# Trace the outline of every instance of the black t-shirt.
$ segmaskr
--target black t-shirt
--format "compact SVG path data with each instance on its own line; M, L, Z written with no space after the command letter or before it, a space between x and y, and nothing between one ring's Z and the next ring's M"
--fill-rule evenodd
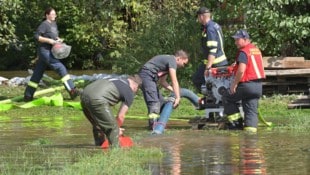
M115 79L117 80L111 80L111 82L115 85L119 92L119 100L121 101L129 107L132 105L134 99L134 95L132 89L130 88L128 80L122 79L124 80Z
M88 85L84 88L82 93L81 95L81 99L85 102L85 99L89 101L85 103L91 103L93 105L99 105L104 103L108 103L109 105L113 106L120 102L121 101L126 105L129 107L132 105L134 98L134 93L130 87L127 78L114 78L110 79L100 79L93 82Z

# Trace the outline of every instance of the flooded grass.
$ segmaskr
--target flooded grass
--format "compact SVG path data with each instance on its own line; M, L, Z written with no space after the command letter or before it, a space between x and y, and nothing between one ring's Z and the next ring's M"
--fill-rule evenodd
M61 149L53 147L43 146L27 146L25 147L19 147L15 152L9 153L2 152L1 155L0 173L4 175L19 174L39 174L45 175L47 174L54 175L65 174L63 175L90 174L123 174L142 175L149 174L149 170L145 166L146 163L152 160L158 162L163 156L159 148L144 148L134 147L130 149L116 149L107 151L100 148L89 147L69 148L65 148Z
M198 111L186 100L182 100L180 106L174 110L164 135L158 136L152 136L146 128L147 123L146 108L140 91L130 109L124 125L126 130L125 134L131 136L137 145L131 149L120 149L105 151L98 147L93 146L93 142L90 124L79 110L66 107L43 106L26 109L15 108L4 112L0 112L0 174L97 174L174 174L218 174L247 174L257 172L253 174L290 174L307 172L309 165L310 141L308 137L310 129L310 109L288 109L287 104L298 96L275 95L263 98L260 102L260 110L267 121L272 121L274 125L271 129L260 125L257 135L249 138L240 131L226 131L213 129L199 130L192 130L187 121L192 117L205 115L205 111ZM24 87L14 87L0 86L0 100L14 97L23 94ZM63 91L63 95L67 98L67 94ZM116 113L118 106L113 108ZM298 171L292 167L299 167ZM18 102L17 106L24 102Z

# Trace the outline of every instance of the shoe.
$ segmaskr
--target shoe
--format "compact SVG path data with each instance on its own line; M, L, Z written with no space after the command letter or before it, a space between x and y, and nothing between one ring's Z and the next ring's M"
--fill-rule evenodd
M24 96L23 100L25 101L23 102L29 102L33 100L33 97L28 96Z
M69 93L71 100L73 100L78 96L80 95L80 91L78 89L74 88L75 89L72 89Z

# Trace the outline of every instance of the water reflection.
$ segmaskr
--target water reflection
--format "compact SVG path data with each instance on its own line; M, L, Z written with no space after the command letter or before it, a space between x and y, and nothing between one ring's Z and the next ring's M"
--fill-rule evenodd
M258 136L256 135L246 134L240 141L240 163L239 174L246 174L244 175L253 174L258 174L265 175L266 173L266 165L264 153L263 149L259 147L258 142Z
M150 162L145 166L155 175L163 175L170 174L174 175L193 174L263 174L309 174L310 160L310 141L308 133L301 133L286 131L264 131L262 128L257 135L248 135L242 132L234 131L191 130L187 122L183 123L180 129L181 123L170 123L170 127L164 135L154 136L146 131L146 124L145 120L126 120L126 135L131 136L141 133L138 139L133 141L138 145L144 147L161 147L165 155L163 159L157 162ZM6 116L0 116L0 168L6 162L19 162L24 160L24 155L31 157L41 166L48 154L51 159L47 162L49 166L59 166L58 162L74 162L81 152L88 154L97 150L93 145L93 141L91 127L83 115L77 117L76 116L24 117L18 117L14 118ZM38 150L35 145L39 145L43 143L48 143L42 150ZM23 153L18 157L12 157L11 154L17 151ZM178 126L177 130L171 129L173 126Z
M171 174L175 175L184 174L242 174L246 175L253 174L261 174L259 175L272 174L278 172L283 172L279 174L304 174L303 172L307 171L309 163L309 154L300 156L301 151L306 149L299 150L290 148L293 142L300 139L295 137L295 134L284 134L288 139L286 139L289 152L284 152L278 149L275 143L282 140L283 133L262 132L258 135L251 135L241 132L232 132L216 133L205 131L193 131L189 130L179 132L172 135L153 136L143 139L141 144L145 146L152 146L161 147L165 154L164 160L157 162L150 162L149 168L153 175L162 175ZM300 147L309 147L309 139L304 140L298 143ZM285 154L290 155L285 162L279 161L278 152L284 154L280 157L283 159ZM301 169L294 169L295 165Z

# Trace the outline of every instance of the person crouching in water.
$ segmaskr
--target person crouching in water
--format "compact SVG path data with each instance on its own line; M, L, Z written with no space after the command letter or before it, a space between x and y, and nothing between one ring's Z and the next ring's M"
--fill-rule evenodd
M86 86L80 96L81 100L81 104L84 114L91 123L93 127L93 133L96 146L101 146L105 139L105 135L108 140L111 148L115 148L119 147L119 136L123 135L123 130L121 127L125 119L125 115L132 104L134 99L134 95L137 91L142 81L138 75L133 75L133 76L112 78L108 79L103 79L97 80ZM114 117L111 107L116 105L120 102L122 102L116 117Z

